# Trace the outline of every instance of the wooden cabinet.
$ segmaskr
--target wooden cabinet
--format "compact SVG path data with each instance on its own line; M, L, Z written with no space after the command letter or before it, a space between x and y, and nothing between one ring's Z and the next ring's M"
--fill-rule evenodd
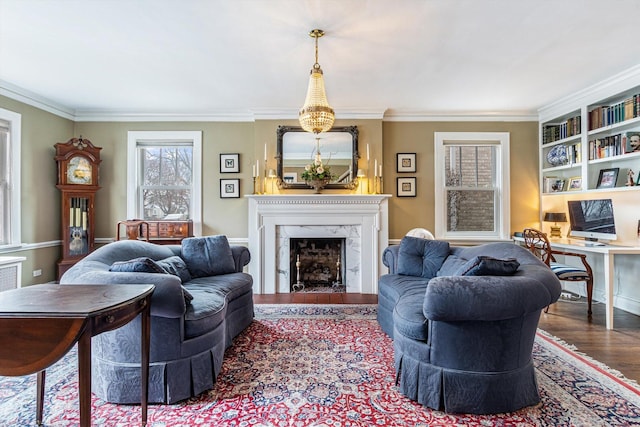
M135 238L158 244L180 244L183 238L193 237L193 222L190 220L183 221L177 220L131 220L127 221L120 221L117 226L117 234L116 239L126 238L130 239Z
M57 188L61 191L61 226L62 256L58 263L58 279L72 266L94 249L95 239L95 211L94 206L95 194L100 188L98 184L99 176L100 152L101 148L93 146L89 140L80 138L73 138L67 142L55 144L56 154L55 158L58 168Z

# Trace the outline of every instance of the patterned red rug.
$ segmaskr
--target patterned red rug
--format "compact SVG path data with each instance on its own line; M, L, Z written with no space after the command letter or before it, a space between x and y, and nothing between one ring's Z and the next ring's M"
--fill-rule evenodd
M375 319L376 305L257 305L255 320L226 353L224 364L215 389L196 398L173 405L150 405L148 425L152 427L208 426L544 426L621 426L640 425L640 388L603 365L580 354L542 331L538 333L534 349L534 358L542 400L541 404L514 413L485 416L447 414L426 409L399 394L394 384L392 342L380 329ZM76 353L72 352L47 371L47 387L45 399L45 426L72 426L78 424ZM22 377L0 377L0 426L35 426L35 376ZM116 426L140 425L140 407L109 404L93 397L93 425Z

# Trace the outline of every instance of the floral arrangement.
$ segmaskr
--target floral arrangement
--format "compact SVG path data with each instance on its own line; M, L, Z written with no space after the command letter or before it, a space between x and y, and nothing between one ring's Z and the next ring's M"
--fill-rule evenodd
M305 169L301 176L302 179L306 181L312 181L316 180L321 181L330 181L333 177L330 171L330 167L328 165L324 165L320 157L316 154L316 159L311 163L305 166Z

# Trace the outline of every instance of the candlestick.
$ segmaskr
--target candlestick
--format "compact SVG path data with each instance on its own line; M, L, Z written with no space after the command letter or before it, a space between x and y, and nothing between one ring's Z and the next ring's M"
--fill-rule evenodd
M256 186L256 182L257 178L255 175L253 178L253 194L258 194Z
M368 162L370 159L369 144L367 144L366 149L366 157Z
M252 177L255 178L256 176L256 166L254 165L252 165Z
M265 165L267 161L267 145L265 142L264 149L264 153Z

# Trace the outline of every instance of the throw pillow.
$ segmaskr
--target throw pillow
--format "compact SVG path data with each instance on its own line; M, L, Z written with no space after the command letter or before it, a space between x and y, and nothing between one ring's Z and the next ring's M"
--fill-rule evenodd
M450 250L449 242L444 241L423 239L415 237L405 236L401 241L398 253L398 257L397 268L398 274L421 277L429 279L435 277L438 271L449 254Z
M182 256L190 272L192 277L204 277L231 273L235 272L235 263L231 248L225 235L215 235L217 236L195 237L187 238L182 241Z
M110 266L109 271L116 272L132 272L155 273L168 273L160 265L150 258L146 257L141 257L133 259L126 261L119 261L115 262Z
M513 275L517 270L520 264L515 258L505 259L498 259L487 256L477 256L471 259L454 274L458 276L485 276L489 275L498 276Z
M191 275L184 260L176 255L155 262L159 265L168 273L179 277L183 283L187 282L191 279Z

